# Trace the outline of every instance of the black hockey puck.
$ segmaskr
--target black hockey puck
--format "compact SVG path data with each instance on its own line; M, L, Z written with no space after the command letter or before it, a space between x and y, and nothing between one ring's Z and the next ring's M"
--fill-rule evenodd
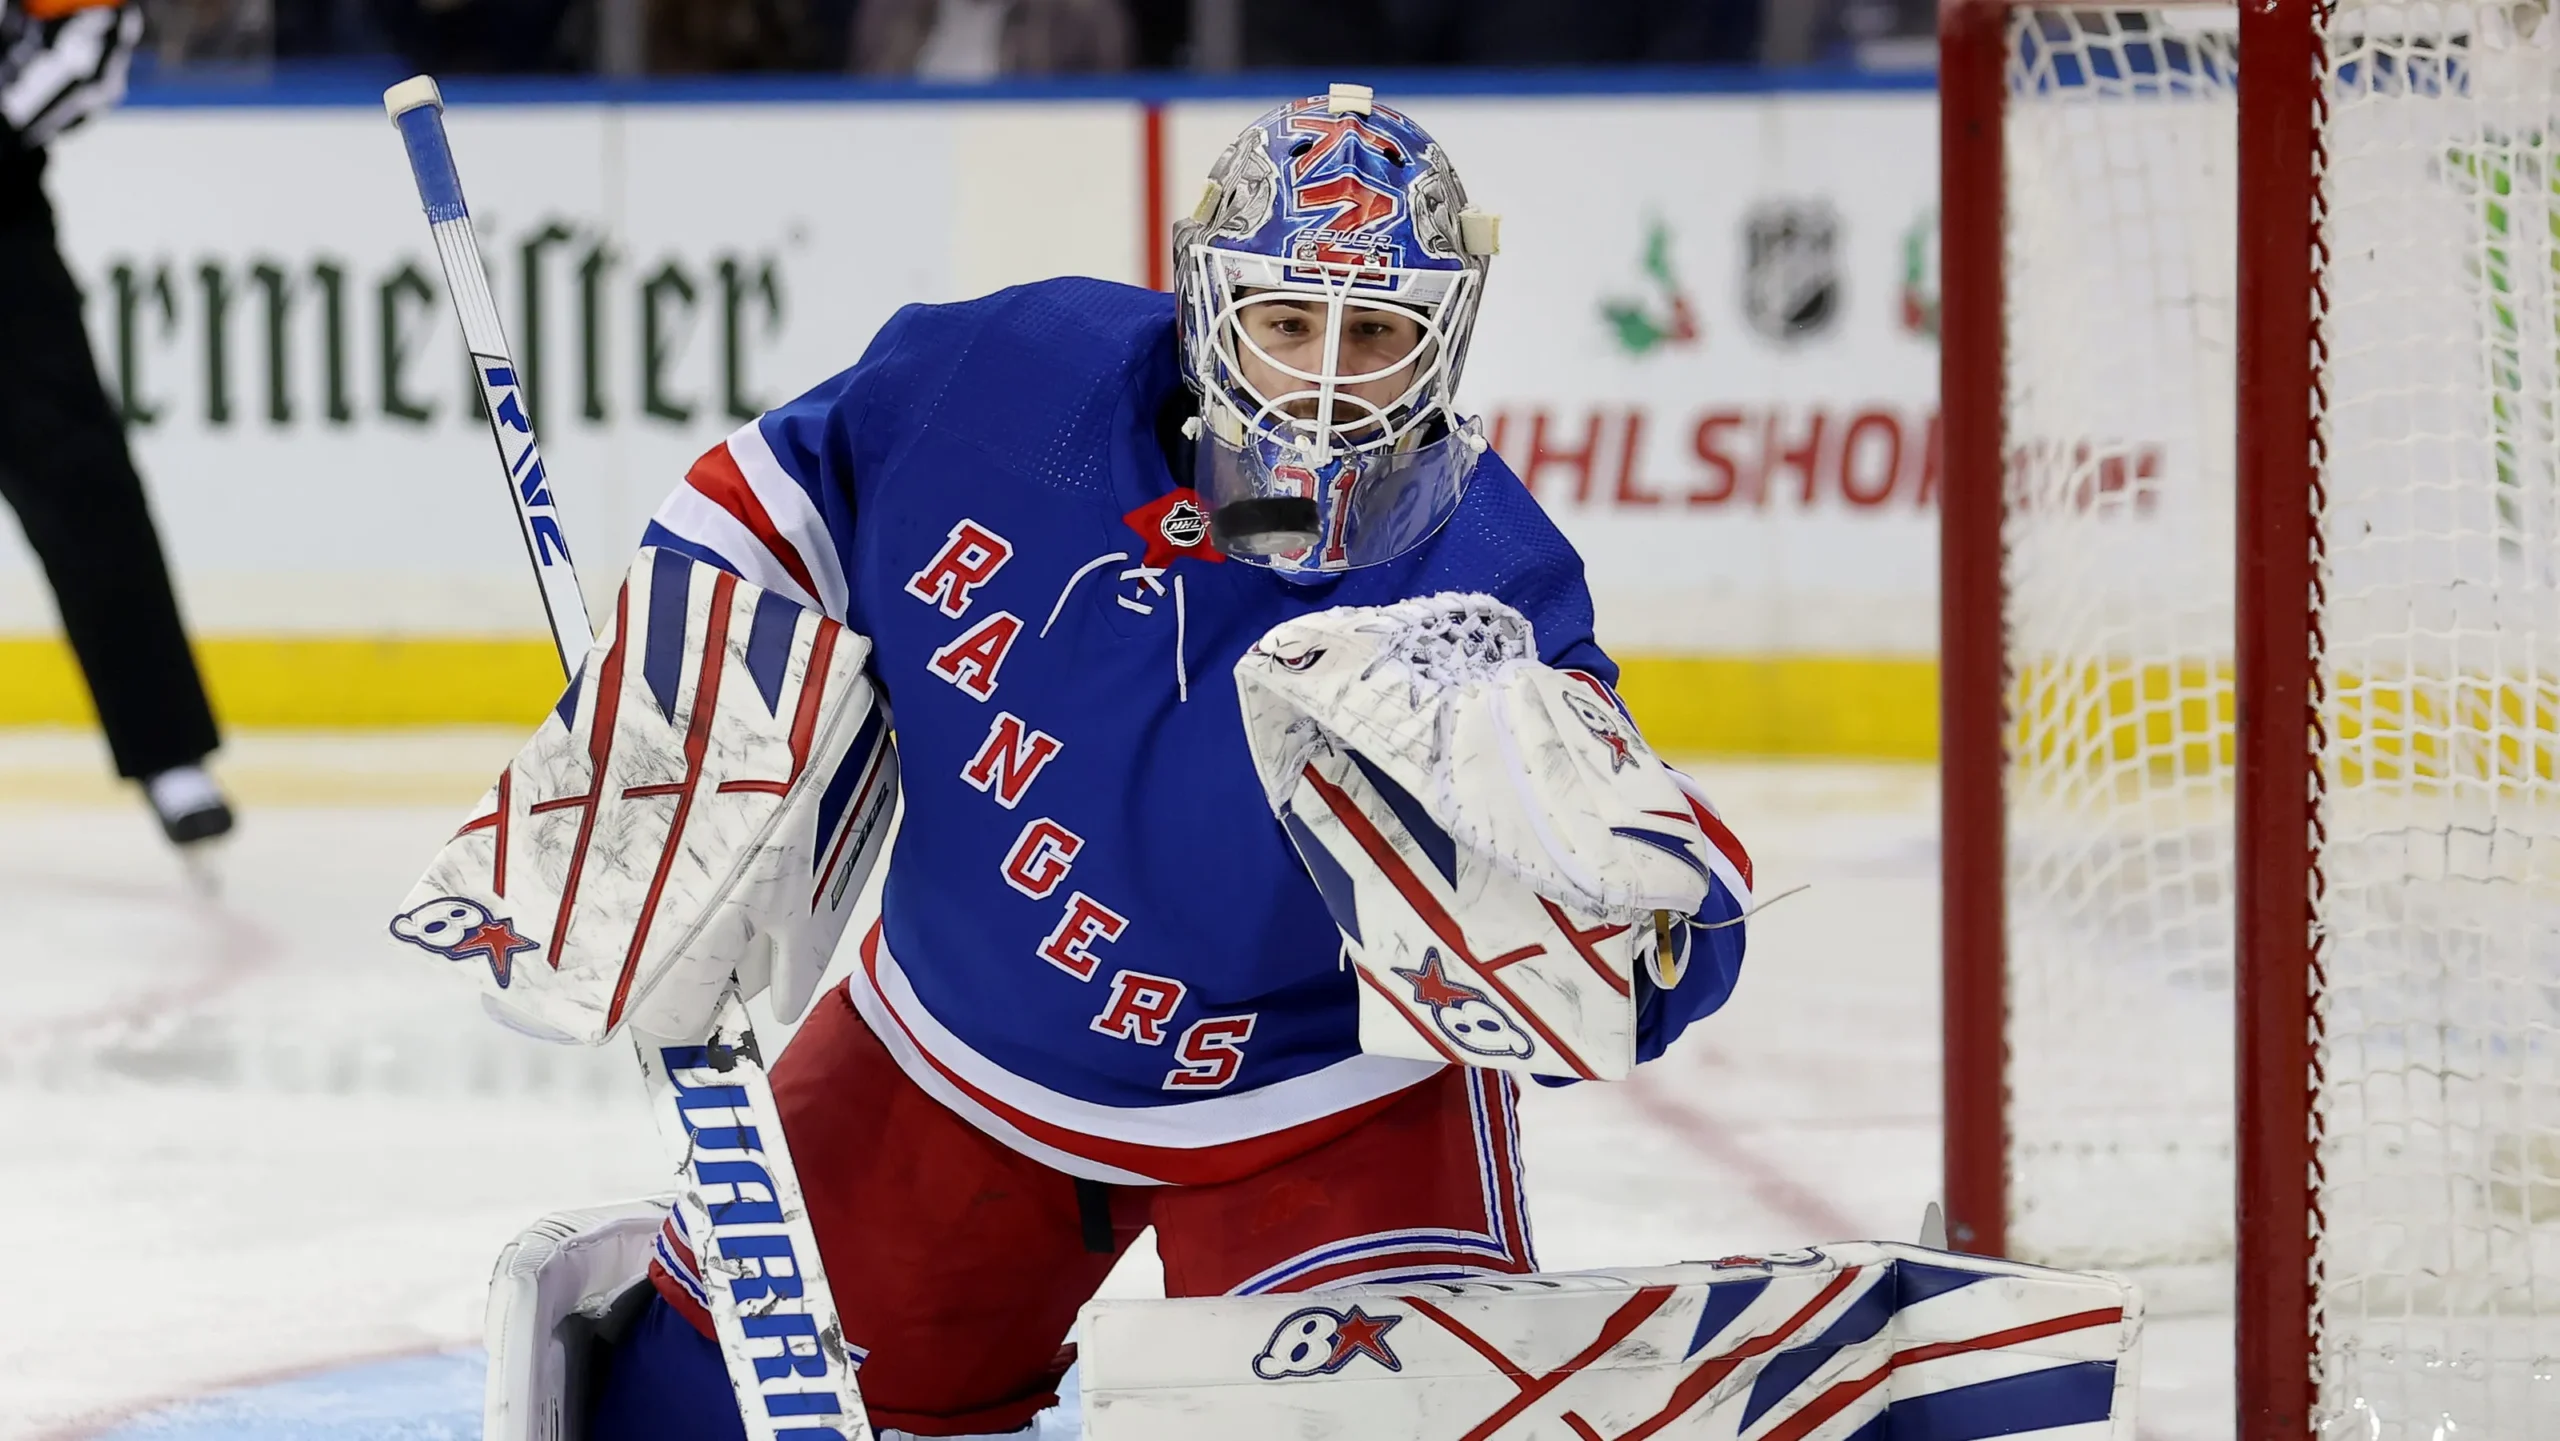
M1232 502L1216 509L1210 517L1212 537L1218 549L1229 554L1253 556L1276 556L1312 548L1318 540L1319 510L1314 500L1298 497L1265 497Z

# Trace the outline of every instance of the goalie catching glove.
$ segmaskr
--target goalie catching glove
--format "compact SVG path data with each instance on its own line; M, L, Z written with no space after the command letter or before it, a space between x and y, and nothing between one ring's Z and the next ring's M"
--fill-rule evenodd
M545 1039L595 1045L627 1024L651 1035L694 1038L705 1028L734 972L743 997L772 986L777 1014L798 1016L826 968L885 835L899 787L888 713L864 671L871 644L837 622L674 551L642 549L627 577L612 618L559 703L408 897L390 932L479 988L484 1005L502 1022Z
M1749 904L1749 858L1686 780L1660 763L1597 679L1541 664L1531 623L1493 597L1450 593L1382 607L1329 609L1273 628L1235 668L1246 733L1266 795L1325 899L1360 978L1362 1049L1561 1078L1619 1078L1729 996L1742 956L1740 917Z

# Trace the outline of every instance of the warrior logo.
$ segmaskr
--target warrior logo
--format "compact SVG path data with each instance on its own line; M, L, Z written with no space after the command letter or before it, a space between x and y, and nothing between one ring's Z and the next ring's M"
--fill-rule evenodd
M1403 1319L1397 1316L1371 1317L1356 1305L1345 1313L1314 1305L1293 1313L1279 1325L1252 1364L1253 1374L1266 1381L1337 1373L1365 1354L1389 1371L1401 1371L1401 1363L1385 1340L1387 1333Z
M1534 1052L1534 1043L1484 992L1449 979L1439 950L1428 947L1422 967L1413 970L1395 969L1394 974L1412 984L1415 1001L1430 1008L1431 1021L1457 1046L1476 1055L1525 1058Z
M495 983L502 989L510 987L514 955L539 949L539 944L513 929L510 918L495 917L479 903L456 897L441 897L424 903L391 919L390 930L395 938L455 961L486 957Z
M1746 219L1744 296L1746 317L1755 330L1772 341L1789 345L1812 337L1831 327L1839 312L1841 284L1836 251L1840 220L1828 203L1783 201L1757 206Z

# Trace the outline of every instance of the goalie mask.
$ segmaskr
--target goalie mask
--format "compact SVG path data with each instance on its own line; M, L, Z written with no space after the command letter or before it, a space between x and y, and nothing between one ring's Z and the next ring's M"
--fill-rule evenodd
M1335 85L1329 96L1289 102L1252 123L1218 160L1199 207L1173 231L1185 374L1198 399L1194 484L1209 509L1213 541L1228 556L1305 579L1389 561L1421 544L1454 514L1485 445L1477 422L1457 416L1452 404L1498 225L1495 217L1468 209L1463 188L1442 147L1408 117L1373 102L1367 86Z

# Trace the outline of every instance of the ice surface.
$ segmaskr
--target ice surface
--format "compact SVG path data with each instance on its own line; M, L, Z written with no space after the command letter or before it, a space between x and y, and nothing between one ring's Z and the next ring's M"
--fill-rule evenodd
M354 1364L252 1385L170 1405L101 1433L97 1441L338 1441L361 1436L367 1441L476 1441L480 1434L479 1390L486 1370L478 1351L457 1350Z
M243 806L218 899L197 893L87 737L0 732L0 908L11 944L0 952L0 1135L10 1148L0 1198L10 1304L0 1311L0 1438L226 1441L249 1437L423 1441L474 1434L482 1289L499 1245L542 1212L661 1188L667 1176L624 1053L564 1051L507 1034L383 933L390 909L514 747L513 736L473 731L382 738L250 736L218 766ZM1672 1261L1844 1238L1915 1238L1938 1171L1935 777L1927 768L1705 764L1695 767L1755 855L1763 894L1813 883L1757 920L1744 981L1732 1006L1627 1085L1532 1092L1525 1139L1537 1240L1548 1268ZM2147 1441L2229 1436L2228 1325L2210 1318L2155 1321L2145 1371ZM1112 1282L1124 1294L1156 1284L1142 1252Z

